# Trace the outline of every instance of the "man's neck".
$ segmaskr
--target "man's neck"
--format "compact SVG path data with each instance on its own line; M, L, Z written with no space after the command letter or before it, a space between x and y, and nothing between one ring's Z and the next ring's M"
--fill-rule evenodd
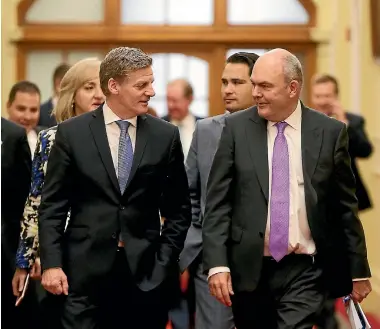
M132 112L127 110L117 102L113 100L107 99L106 102L108 106L114 114L118 116L120 119L125 120L130 119L137 116L136 115L136 114Z

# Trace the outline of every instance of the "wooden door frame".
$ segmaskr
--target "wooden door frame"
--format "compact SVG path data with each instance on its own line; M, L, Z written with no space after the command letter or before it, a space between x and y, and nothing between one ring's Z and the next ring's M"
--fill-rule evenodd
M246 49L280 47L305 54L305 84L309 87L311 77L316 71L317 44L311 40L312 30L316 23L316 7L312 0L297 0L304 6L309 16L309 23L302 25L252 25L232 26L227 24L227 0L214 0L214 24L209 26L172 26L122 25L120 16L121 0L104 0L104 21L96 24L49 24L36 22L32 23L26 21L26 14L36 0L21 0L18 6L18 22L21 33L21 37L16 40L17 54L17 80L25 79L26 73L26 67L27 53L34 50L60 50L64 52L79 50L107 51L117 46L124 45L139 47L148 52L173 53L181 53L201 58L209 62L209 115L215 115L223 112L224 108L220 93L220 79L225 63L225 57L228 49L237 48L248 48ZM310 102L310 87L309 91L306 102Z

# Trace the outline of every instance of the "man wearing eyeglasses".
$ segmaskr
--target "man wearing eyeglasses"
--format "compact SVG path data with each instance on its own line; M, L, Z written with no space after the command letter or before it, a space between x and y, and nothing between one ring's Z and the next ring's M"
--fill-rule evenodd
M231 329L235 327L231 308L219 303L209 292L207 277L203 272L202 261L202 225L205 205L207 181L213 158L217 148L226 117L231 113L246 109L254 105L250 77L254 64L259 56L253 53L238 52L232 55L227 59L221 80L222 84L221 91L225 106L226 113L221 115L201 120L197 122L186 163L192 206L192 224L188 232L185 247L180 257L181 272L190 267L194 277L196 304L195 329L201 329L215 328L222 329Z

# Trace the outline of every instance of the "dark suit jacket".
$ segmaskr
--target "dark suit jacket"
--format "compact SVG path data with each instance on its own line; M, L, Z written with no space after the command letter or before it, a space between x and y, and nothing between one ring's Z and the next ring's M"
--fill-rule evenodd
M143 290L151 290L177 271L179 254L183 247L186 233L191 221L191 209L182 149L178 129L158 118L147 115L138 117L136 141L133 163L127 186L123 196L120 191L107 138L102 107L96 110L66 121L59 125L49 159L40 209L39 226L41 260L43 268L62 267L68 277L70 288L74 291L85 293L102 283L101 279L109 274L115 258L119 233L121 233L129 266L136 283ZM160 236L160 214L166 218L164 227ZM72 212L66 232L64 230L68 209Z
M258 116L257 107L252 108L233 114L226 118L225 125L209 176L205 217L203 226L204 270L219 266L227 266L231 269L232 281L236 291L253 291L258 285L262 265L265 229L267 221L269 186L267 140L267 121ZM357 200L355 194L355 181L350 165L350 158L348 152L348 136L345 124L302 106L302 157L306 208L309 225L317 250L317 264L322 267L326 288L333 297L342 296L352 292L352 278L365 278L370 276L363 229L360 221L357 216Z
M363 210L367 209L371 207L371 202L366 188L363 182L356 163L356 158L366 158L370 156L372 152L372 146L366 134L364 127L364 119L362 116L350 113L346 113L348 124L349 146L349 154L350 154L352 163L351 164L354 175L356 179L356 195L358 199L359 210Z
M30 188L31 168L31 156L25 129L1 117L1 172L2 176L1 183L1 211L2 237L1 241L2 251L2 257L8 263L9 267L13 269L18 242L20 231L20 223L22 216L26 199Z
M38 124L40 126L42 126L48 128L55 126L57 123L55 117L51 115L53 109L53 105L52 98L49 98L45 103L41 104L40 109L40 118Z

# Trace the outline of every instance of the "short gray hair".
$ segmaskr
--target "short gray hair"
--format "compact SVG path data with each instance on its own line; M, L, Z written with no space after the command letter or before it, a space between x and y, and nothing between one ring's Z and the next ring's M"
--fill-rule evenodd
M141 50L136 48L123 47L119 47L111 50L105 57L100 66L100 71L99 75L101 88L105 96L109 96L108 81L112 78L121 81L130 73L140 69L146 68L152 66L152 58Z
M283 59L283 67L285 79L288 84L291 80L295 80L299 82L302 88L303 80L303 73L302 66L299 60L295 55L291 54L287 55L285 55Z

